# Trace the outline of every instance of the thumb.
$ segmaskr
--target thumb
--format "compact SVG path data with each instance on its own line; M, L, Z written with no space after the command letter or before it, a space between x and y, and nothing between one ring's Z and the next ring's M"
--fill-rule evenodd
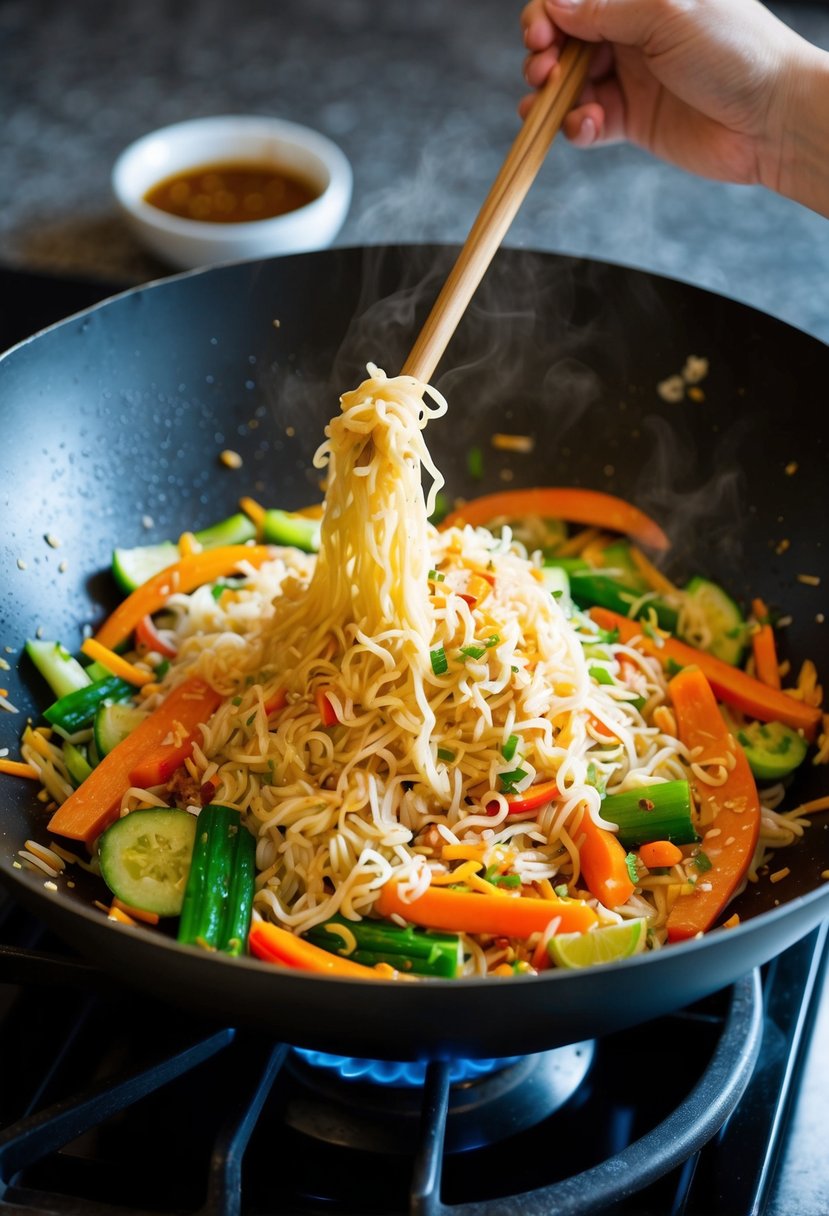
M658 26L666 21L666 7L663 0L545 0L544 9L555 25L567 34L588 41L607 41L629 46L644 47Z

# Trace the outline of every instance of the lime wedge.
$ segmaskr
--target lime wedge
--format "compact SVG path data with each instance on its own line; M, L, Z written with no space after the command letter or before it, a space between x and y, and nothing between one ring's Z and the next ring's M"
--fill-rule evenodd
M581 933L572 933L553 936L548 943L548 949L551 960L558 966L569 968L582 968L621 960L644 950L647 936L647 923L645 918L638 918L614 925Z

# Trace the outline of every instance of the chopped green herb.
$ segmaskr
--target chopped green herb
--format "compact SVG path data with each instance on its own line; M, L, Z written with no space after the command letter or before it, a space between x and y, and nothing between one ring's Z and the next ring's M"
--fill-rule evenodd
M433 569L428 572L427 578L434 582L441 582L445 581L445 575Z
M507 888L514 888L521 885L521 879L519 875L515 874L501 874L498 870L497 866L493 865L488 867L483 876L485 881L495 886Z
M430 659L434 675L440 675L445 674L448 669L448 660L444 648L440 646L430 652Z
M569 894L567 883L556 885L553 889L555 894L560 898L566 898Z
M511 672L514 673L518 673L519 671L519 667L512 664L511 668Z
M589 668L589 676L601 685L613 685L615 681L606 668L594 665Z
M678 663L675 659L669 657L666 664L666 672L669 678L672 678L681 672L683 669L682 665Z
M519 768L498 775L503 787L503 792L508 794L515 793L515 786L524 778L528 775L527 771Z
M600 775L595 762L589 761L587 768L587 783L597 790L597 791L603 798L606 792L607 778Z
M459 652L461 656L475 660L482 658L486 652L486 647L471 645L470 646L462 647Z
M246 726L252 725L256 717L256 713L253 713L246 721Z
M509 761L514 758L519 741L519 737L515 734L511 734L502 747L502 754L505 760Z
M233 698L231 703L235 706L239 706L242 702L242 696L238 696Z
M170 665L170 661L167 659L163 659L154 669L154 674L158 680L162 680L169 669Z
M707 854L701 850L693 857L693 863L699 872L705 872L711 869L713 864Z
M631 882L638 883L639 879L637 863L636 857L634 853L628 852L625 857L625 863Z
M455 753L451 750L439 747L437 750L437 758L445 762L452 762L455 758Z
M476 446L469 449L467 456L467 471L470 477L477 480L481 480L484 475L484 464L483 451L481 447Z
M490 636L484 643L487 648L492 648L500 643L500 636L497 634Z

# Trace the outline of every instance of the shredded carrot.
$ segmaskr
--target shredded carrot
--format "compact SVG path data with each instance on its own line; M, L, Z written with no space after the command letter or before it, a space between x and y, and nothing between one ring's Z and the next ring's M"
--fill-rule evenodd
M11 760L6 758L0 758L0 773L17 777L36 780L39 779L39 774L35 767L30 764L24 762Z
M586 528L567 539L556 546L555 551L556 557L573 557L580 556L603 536L600 530L596 528Z
M258 567L272 557L271 547L263 545L231 545L217 547L182 559L150 578L127 597L103 624L96 634L96 640L111 649L117 646L128 637L142 618L159 610L174 592L188 593L200 586L231 573L243 562Z
M637 546L631 544L630 549L631 558L637 569L650 588L661 595L678 595L678 588L664 575L656 567Z
M51 818L48 826L50 831L70 839L83 840L90 846L101 832L117 817L122 796L131 784L144 787L165 781L192 751L193 735L199 724L207 721L222 700L221 695L201 679L193 677L184 681L120 743L107 754L80 785L66 799ZM174 723L182 729L175 732L179 739L172 738Z
M641 510L621 499L603 492L573 487L541 487L497 492L474 500L446 516L441 525L441 529L461 524L484 525L496 517L521 518L531 515L583 524L626 534L651 548L662 550L669 548L669 541L663 530Z
M757 679L771 688L780 690L781 686L781 680L773 629L770 624L762 624L751 636L752 650L754 661L754 669Z
M460 932L487 934L525 939L535 932L543 932L554 918L559 920L558 932L583 932L597 922L597 914L587 903L574 900L541 900L512 895L468 893L431 886L423 894L411 901L402 899L397 882L389 882L382 888L376 907L379 915L389 918L396 915L409 922L431 928Z
M255 500L249 497L242 497L239 501L239 505L242 510L251 520L255 526L260 536L263 525L266 513L265 508Z
M680 863L683 858L682 850L672 842L667 840L657 840L641 845L638 851L640 859L648 869L671 867Z
M581 820L573 835L578 847L582 875L584 882L591 894L607 907L611 909L626 903L634 892L635 887L627 868L626 852L614 833L597 826L585 809Z
M367 967L322 949L286 930L268 922L254 921L250 928L248 940L251 953L261 960L284 965L296 969L348 978L380 979L385 977L372 968Z
M137 926L136 920L131 916L113 903L113 904L107 911L108 919L124 924L132 926Z
M482 861L470 859L451 871L443 874L432 874L431 883L439 886L466 883L482 868Z
M112 902L112 908L120 911L133 918L133 920L140 921L153 925L159 924L159 914L135 907L124 902L117 897L113 897Z
M442 849L442 856L444 860L468 860L483 861L488 846L482 843L476 844L468 844L464 843L456 844L445 843Z
M153 673L140 669L103 645L93 638L87 638L82 644L81 649L88 657L102 664L114 675L138 687L151 683L155 678Z
M638 637L637 646L644 654L658 658L665 666L671 660L683 667L695 665L703 670L716 696L727 704L739 709L748 716L763 721L781 721L795 729L801 729L809 741L813 740L821 720L820 709L798 700L786 692L774 689L705 651L700 650L667 635L654 638L644 634L642 623L603 608L593 607L588 614L603 630L618 630L620 640L626 644Z

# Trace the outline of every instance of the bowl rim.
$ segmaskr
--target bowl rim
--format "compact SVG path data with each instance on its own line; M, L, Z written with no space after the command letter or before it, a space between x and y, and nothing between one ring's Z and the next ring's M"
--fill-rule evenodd
M312 127L275 116L240 113L202 116L177 122L146 132L124 148L114 162L110 177L111 188L117 204L135 221L171 236L198 240L206 243L266 239L269 233L302 225L328 209L333 197L350 197L353 181L351 164L341 147L328 136ZM145 201L142 193L128 187L126 178L132 165L146 156L148 149L159 140L174 139L191 130L205 131L215 128L217 139L226 137L235 131L271 136L302 151L317 161L328 180L317 195L306 204L277 216L228 223L191 219L174 215ZM189 158L158 181L183 169L209 163L210 153ZM237 158L245 161L244 153Z

